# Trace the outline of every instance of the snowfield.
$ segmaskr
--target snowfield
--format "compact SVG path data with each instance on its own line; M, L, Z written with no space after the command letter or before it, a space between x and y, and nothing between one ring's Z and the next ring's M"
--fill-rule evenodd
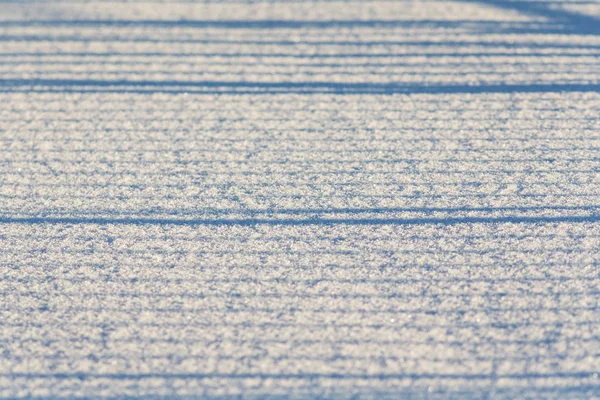
M229 1L2 0L0 26L0 397L319 398L599 398L600 392L600 3L596 1L377 1L233 0Z

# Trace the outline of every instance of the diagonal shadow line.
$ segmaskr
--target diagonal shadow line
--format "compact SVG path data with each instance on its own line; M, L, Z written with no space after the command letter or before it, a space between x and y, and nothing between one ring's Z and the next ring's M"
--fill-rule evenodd
M461 217L439 218L325 218L291 219L245 218L215 219L190 219L168 218L91 218L69 217L0 217L0 224L77 224L108 225L169 225L192 226L248 226L267 225L276 226L280 225L287 226L293 226L314 225L318 226L337 225L440 225L475 224L528 223L538 224L553 223L591 223L600 222L600 215L590 215L586 216L546 216L532 217L516 216L494 217Z
M58 79L0 79L0 90L13 89L23 87L28 91L36 91L35 86L56 87L62 90L89 91L86 87L100 88L104 91L121 92L128 92L137 91L141 93L162 92L207 92L226 93L230 92L241 93L279 93L283 92L302 93L347 93L360 94L429 93L433 94L450 93L513 93L517 92L534 93L587 92L600 92L600 84L510 84L452 85L423 85L395 83L349 83L308 81L304 82L215 81L145 81L123 80L80 80Z
M553 3L549 1L542 1L536 0L532 1L510 0L460 0L468 2L484 4L498 8L519 12L549 19L552 25L561 24L565 25L559 29L563 33L600 35L600 19L593 16L583 14L560 8L552 8ZM540 29L540 33L555 33L557 27L553 27L546 32L544 28Z

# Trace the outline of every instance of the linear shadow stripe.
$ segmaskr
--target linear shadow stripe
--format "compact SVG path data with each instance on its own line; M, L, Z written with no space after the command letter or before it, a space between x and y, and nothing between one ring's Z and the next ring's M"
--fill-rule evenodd
M442 374L430 374L426 373L420 374L363 374L341 373L299 373L295 374L249 373L228 374L224 373L189 374L183 373L179 374L171 373L107 374L65 373L44 374L38 373L12 373L0 375L0 377L42 379L78 379L82 380L103 378L133 380L157 378L184 379L208 379L215 378L238 379L318 379L322 378L337 379L379 380L400 379L457 379L461 380L466 379L485 380L502 378L518 380L562 378L574 378L578 379L594 377L594 371L585 372L563 373L559 372L553 373L501 374ZM600 388L600 384L596 387Z
M96 218L56 217L52 218L36 217L6 217L0 218L0 224L82 224L105 225L176 225L193 226L197 225L218 226L244 226L267 225L286 225L290 226L301 225L445 225L470 224L527 223L539 224L548 223L591 223L600 222L600 215L590 215L586 216L526 217L519 216L491 217L430 218L347 218L289 219L260 219L256 218L248 219L208 219L144 218Z
M532 41L505 41L497 40L493 41L459 40L362 40L310 40L299 38L299 40L269 40L265 39L257 40L214 39L194 38L171 38L157 39L144 37L116 36L115 35L106 37L98 36L85 36L63 35L59 36L37 35L16 35L0 34L0 41L45 42L59 43L64 42L90 42L161 43L168 43L173 44L178 43L239 45L248 46L273 46L296 47L300 45L308 45L317 47L324 46L408 46L431 47L462 47L469 46L476 47L509 48L514 49L518 48L533 49L577 49L600 50L600 45L585 43L539 43Z
M483 32L496 31L504 31L512 29L532 29L529 22L490 21L482 20L452 20L454 21L431 19L409 20L375 19L355 20L334 19L326 20L295 20L291 19L221 20L212 19L155 20L93 19L24 19L22 20L10 20L0 21L0 27L34 27L38 26L51 27L69 26L130 27L201 28L246 29L295 29L362 28L423 28L442 29L466 27L475 28ZM544 24L548 29L552 29L552 24Z
M35 86L49 87L51 91L61 90L68 91L94 91L85 88L89 87L108 92L134 91L145 92L186 92L195 90L211 92L258 93L264 92L321 93L376 94L415 93L446 94L487 93L551 93L574 92L600 92L600 84L500 84L466 85L455 84L445 85L413 85L390 83L358 83L318 82L261 82L239 81L145 81L123 80L83 80L61 79L0 79L0 89L33 92L40 91Z
M105 59L123 57L142 59L142 65L145 58L162 57L166 60L159 60L163 65L175 64L166 59L171 58L182 58L201 57L208 58L211 65L234 65L235 60L224 63L211 59L218 58L224 59L248 57L304 59L311 60L360 58L377 59L388 59L418 57L426 58L473 57L513 57L517 59L522 58L561 57L565 58L598 57L600 53L596 51L563 53L559 52L548 53L540 52L519 52L517 48L513 50L493 51L482 53L458 50L454 51L432 52L374 53L365 52L320 54L321 53L305 53L279 52L275 53L259 52L238 52L226 53L204 52L128 52L108 53L95 51L81 52L70 51L66 52L6 52L0 53L0 58L6 58L13 61L15 57L33 57L40 58L44 57L57 58L71 57L88 58L96 57ZM311 65L343 67L350 66L385 66L396 65L401 66L405 63L354 63L350 64L334 63L336 64L319 62ZM290 64L284 64L268 63L272 66L285 66ZM73 61L73 65L81 64L81 60ZM240 65L247 65L248 61L243 61ZM464 60L465 64L473 61ZM128 64L129 60L121 63ZM152 60L145 63L156 62ZM94 64L94 61L87 64ZM460 59L461 64L464 59ZM478 61L476 65L481 65Z
M442 212L450 213L457 212L482 212L489 213L501 211L519 211L523 212L532 211L550 210L559 211L600 211L600 205L572 206L549 206L529 206L497 207L390 207L368 208L293 208L271 209L215 208L197 209L192 212L178 209L177 213L181 217L182 214L193 214L198 215L199 213L212 215L237 214L253 216L268 215L272 217L278 214L298 215L317 214L381 214L399 212L435 213ZM50 218L48 217L39 217L42 218Z

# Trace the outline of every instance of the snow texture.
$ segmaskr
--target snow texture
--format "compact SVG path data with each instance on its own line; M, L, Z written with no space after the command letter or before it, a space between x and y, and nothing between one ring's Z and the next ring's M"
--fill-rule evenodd
M117 0L1 0L0 25L0 398L20 397L311 398L600 398L600 3L592 1L452 1L264 0L193 1Z

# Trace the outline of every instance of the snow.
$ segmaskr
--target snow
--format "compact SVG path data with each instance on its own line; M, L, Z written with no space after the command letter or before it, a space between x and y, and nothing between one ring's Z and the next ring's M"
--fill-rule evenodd
M598 3L567 1L288 1L152 1L4 0L0 18L0 397L159 397L454 398L600 398L600 285L600 16Z

